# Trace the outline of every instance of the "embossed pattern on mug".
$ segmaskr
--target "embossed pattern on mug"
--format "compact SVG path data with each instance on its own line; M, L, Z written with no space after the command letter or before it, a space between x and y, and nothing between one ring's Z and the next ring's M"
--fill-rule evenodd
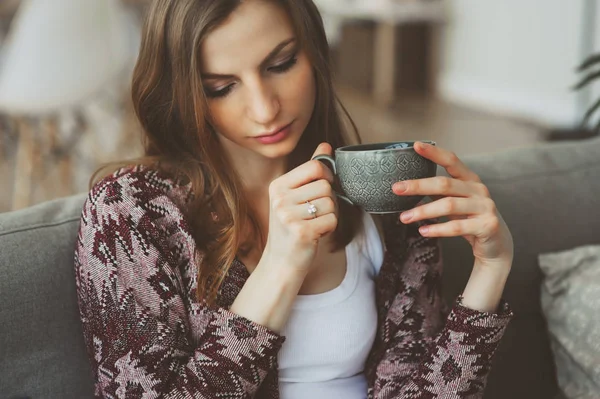
M395 160L382 153L374 152L361 158L353 157L342 152L338 155L339 173L344 191L350 198L361 198L360 202L356 204L362 207L369 212L389 212L389 209L410 209L421 199L415 196L398 196L392 192L392 185L398 181L409 179L416 179L423 175L423 171L431 167L424 158L415 153L409 152L398 152L395 156Z

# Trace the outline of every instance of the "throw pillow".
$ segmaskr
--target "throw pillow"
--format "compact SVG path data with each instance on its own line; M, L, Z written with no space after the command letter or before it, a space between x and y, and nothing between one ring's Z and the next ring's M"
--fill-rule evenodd
M598 398L600 391L600 245L592 245L559 252L539 255L539 263L544 276L541 289L541 302L543 312L547 320L552 349L555 359L559 386L567 398L587 399Z

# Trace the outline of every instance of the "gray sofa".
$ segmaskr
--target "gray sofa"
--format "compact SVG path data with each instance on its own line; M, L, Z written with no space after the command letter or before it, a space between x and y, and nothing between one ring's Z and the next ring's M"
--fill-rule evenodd
M600 140L564 142L467 158L467 162L486 182L513 233L516 247L515 263L504 295L515 311L515 317L496 356L485 397L489 399L548 399L557 396L556 378L544 318L540 309L540 289L541 273L537 265L537 255L542 252L554 251L600 242ZM63 399L92 397L92 382L78 317L72 259L81 208L85 194L46 203L25 210L0 215L0 398L28 398ZM467 244L461 239L444 239L445 277L445 295L449 301L459 294L469 275L472 258Z

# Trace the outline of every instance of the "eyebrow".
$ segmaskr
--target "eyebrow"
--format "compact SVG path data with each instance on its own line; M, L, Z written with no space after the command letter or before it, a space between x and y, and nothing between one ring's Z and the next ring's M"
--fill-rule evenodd
M296 38L291 38L283 41L274 48L261 63L260 66L261 69L287 46L291 43L296 41ZM219 74L209 73L201 73L201 79L230 79L236 77L233 75Z

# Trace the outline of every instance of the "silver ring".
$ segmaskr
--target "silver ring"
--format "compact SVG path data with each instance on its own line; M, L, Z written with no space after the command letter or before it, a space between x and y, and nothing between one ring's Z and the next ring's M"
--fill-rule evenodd
M305 201L308 206L308 213L314 218L318 217L317 216L317 209L315 205L309 201Z

